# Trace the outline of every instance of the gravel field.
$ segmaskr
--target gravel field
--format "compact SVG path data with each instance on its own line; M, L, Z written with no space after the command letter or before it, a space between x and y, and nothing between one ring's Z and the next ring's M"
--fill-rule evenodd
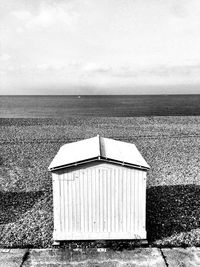
M200 116L179 117L73 117L64 120L58 119L0 119L0 243L0 247L50 247L52 243L52 232L53 228L52 207L51 174L46 169L61 145L65 143L91 137L99 134L105 137L135 143L148 163L151 167L148 176L147 201L147 227L149 243L158 246L200 246L200 137ZM131 242L121 244L127 247Z

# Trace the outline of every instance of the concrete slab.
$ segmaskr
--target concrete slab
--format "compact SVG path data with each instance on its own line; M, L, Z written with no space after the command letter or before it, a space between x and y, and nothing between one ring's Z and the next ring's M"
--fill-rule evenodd
M27 251L26 249L0 249L0 267L20 267L23 261L23 259Z
M136 248L135 250L129 251L115 251L109 250L105 252L99 252L96 250L92 249L80 251L72 251L65 249L33 249L29 251L29 257L27 262L22 266L29 267L56 267L54 266L71 267L75 266L78 267L93 267L91 266L100 267L121 267L119 266L128 267L138 266L143 267L164 267L166 266L160 250L156 248Z
M181 248L163 249L162 250L164 256L167 263L169 267L193 267L200 266L200 248L196 248L192 247L193 248L187 248L185 249Z

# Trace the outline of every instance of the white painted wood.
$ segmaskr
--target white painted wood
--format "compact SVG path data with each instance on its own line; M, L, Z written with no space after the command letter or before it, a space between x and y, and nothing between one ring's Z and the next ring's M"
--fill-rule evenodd
M146 231L145 227L146 219L146 172L144 171L109 163L95 162L97 163L89 163L85 165L58 171L57 173L53 173L54 233L53 238L58 241L65 240L71 240L108 239L146 239Z
M49 170L53 171L53 170L61 168L64 166L78 164L82 164L82 162L93 160L99 158L112 160L122 164L128 164L144 168L148 170L150 167L140 153L135 145L131 143L124 142L102 137L98 136L91 138L79 141L66 144L61 147L58 152L49 166Z
M59 179L57 174L53 173L52 176L53 192L53 206L54 222L54 231L53 236L55 240L56 232L61 232L60 225L60 204L59 199L60 201L59 190Z
M55 235L55 240L61 241L66 240L106 240L127 239L146 239L146 231L142 231L144 232L139 232L135 233L133 232L129 233L125 232L112 232L108 233L104 232L99 232L89 233L85 234L84 232L64 233L66 232L57 232L56 237Z

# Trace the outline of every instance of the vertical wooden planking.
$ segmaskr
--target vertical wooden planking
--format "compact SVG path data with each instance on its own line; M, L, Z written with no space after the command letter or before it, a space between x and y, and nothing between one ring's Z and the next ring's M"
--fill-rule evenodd
M118 203L117 205L118 209L117 224L118 225L117 232L120 232L121 228L120 230L121 226L120 228L121 224L121 171L118 167L118 189L117 187L118 192L116 196L117 196L117 203Z
M58 175L53 173L53 202L54 222L54 230L58 232L62 231L61 230L60 227L60 201L59 180Z
M100 195L101 195L100 200L101 205L100 210L100 232L103 232L103 228L104 214L104 192L103 185L104 187L103 174L103 169L101 169L100 172L101 176L100 174L100 182L101 186Z
M84 221L85 229L84 227L85 232L88 232L88 196L87 192L88 180L88 172L86 169L84 172L84 181L83 179L84 185L83 183L84 187L84 208L85 206L84 211Z
M115 231L118 232L119 230L119 170L117 170L115 171L115 175L114 188L116 189L115 193L116 191L115 196L115 226L116 224L115 229ZM116 186L115 184L116 181Z
M104 196L105 198L104 185L104 171L105 170L101 169L101 204L102 202L101 207L101 232L105 231L104 230L104 204L105 200Z
M76 193L76 228L77 230L75 231L79 232L81 231L80 222L80 204L81 206L80 201L81 203L80 196L80 172L78 171L77 170L76 175L75 187Z
M93 206L94 210L94 219L95 217L94 224L94 231L97 232L98 216L98 209L97 211L98 205L98 182L97 169L94 169L94 208Z
M121 168L119 168L119 173L118 177L119 181L118 188L119 186L118 191L118 198L119 200L118 199L119 206L118 204L119 210L118 223L119 227L118 225L118 231L121 232L122 232L122 224L123 208L123 172Z
M137 177L138 191L138 196L137 200L138 204L138 222L137 220L138 225L137 227L139 233L141 227L140 226L140 222L141 218L140 216L142 203L140 202L141 200L142 195L141 194L141 182L140 177L141 179L140 175L140 171L138 170L137 172L138 176L137 174L138 179Z
M106 170L102 169L102 232L104 232L105 227L105 223L106 217L105 210L106 194L105 179L105 171Z
M134 192L133 198L134 212L133 218L134 228L134 232L138 231L137 230L137 225L136 221L137 213L137 201L135 201L135 200L137 196L137 180L136 171L133 172L133 176Z
M108 198L109 183L108 176L108 170L104 170L104 182L105 180L104 185L105 183L104 190L105 194L104 201L105 199L104 204L104 232L108 232L108 205L109 207Z
M82 194L83 196L82 200L83 204L82 202L83 208L82 218L83 222L83 232L85 232L86 228L86 224L85 220L86 214L86 206L85 197L86 199L85 192L86 180L86 176L84 171L82 171Z
M106 194L105 179L105 172L103 168L102 170L102 232L104 232L104 228L105 216L105 206L106 196L105 192Z
M103 231L105 232L109 231L107 230L108 226L107 228L108 216L107 212L108 210L108 200L107 202L108 196L107 197L108 191L108 183L107 170L104 170L104 224Z
M129 221L130 214L129 214L130 198L129 194L130 180L130 172L131 171L127 170L126 186L126 204L127 202L126 211L126 215L127 217L126 222L126 226L127 232L130 232L129 228L130 224L129 226L130 219Z
M146 203L146 173L142 171L125 167L106 164L89 168L80 169L57 175L53 182L54 206L54 227L55 231L54 236L56 236L56 231L64 236L68 236L72 238L76 236L85 239L89 236L93 237L97 239L103 236L108 239L118 236L122 238L126 236L134 239L134 234L145 233L146 223L145 211Z
M81 179L80 177L81 181L81 230L84 234L85 230L85 223L84 218L85 212L84 208L85 210L84 199L84 173L81 169Z
M130 204L131 206L130 199L130 191L131 193L130 189L131 191L130 184L131 176L131 172L129 169L127 172L127 184L126 188L127 202L126 215L127 213L127 230L128 232L132 231L130 229Z
M68 176L70 174L66 173L65 176L66 178L64 184L65 200L65 204L64 202L65 208L64 206L65 212L65 228L66 230L64 231L69 232L69 190L67 182Z
M141 233L143 229L143 212L144 200L143 185L144 180L143 179L143 174L140 170L139 172L139 176L140 190L139 200L141 204L140 203L139 212L140 216L139 217L139 226Z
M71 174L67 173L63 173L65 174L62 174L62 184L61 182L62 188L63 204L63 210L62 208L63 216L63 231L67 231L66 224L67 226L68 221L67 210L68 206L67 199L67 190L66 192L67 181L66 183L68 176Z
M79 185L80 199L80 231L83 232L84 225L83 224L83 192L82 188L83 178L82 172L80 171L79 181Z
M96 173L96 169L93 169L93 222L94 220L93 227L93 231L96 232L97 228L97 184Z
M63 231L63 203L62 188L62 175L60 175L59 178L59 185L60 199L60 230Z
M140 223L139 225L140 217L140 203L139 201L141 196L140 195L140 181L139 172L138 170L136 171L137 175L137 198L135 200L137 203L137 232L141 231L140 230Z
M137 176L136 171L133 171L133 177L134 193L133 198L134 212L133 216L134 232L138 231L137 230L137 221L136 223L137 215L137 200L136 202L137 196Z
M95 179L96 183L95 187L96 186L95 190L96 194L96 205L95 209L96 213L96 232L99 232L99 178L98 173L99 173L98 169L96 169L95 174Z
M76 189L77 205L77 215L76 213L77 221L77 232L81 232L81 198L80 185L81 187L80 183L81 177L80 170L78 170L76 174L77 175L76 184Z
M132 230L132 214L133 210L132 206L133 208L132 201L132 197L133 193L132 188L132 173L130 170L130 186L129 184L130 187L129 188L130 202L129 212L130 216L129 222L130 226L130 233Z
M120 189L120 195L119 193L120 197L120 230L122 233L123 229L123 177L124 179L123 174L123 170L124 169L120 168L120 186L119 191Z
M72 230L72 195L71 182L69 177L69 180L66 181L68 190L68 204L69 214L68 212L69 216L68 219L69 227L69 231L71 234Z
M143 200L142 198L143 204L142 214L143 218L142 222L143 230L147 229L146 228L146 172L144 172L142 173L142 177L143 183L142 184Z
M92 218L91 213L91 171L92 170L88 169L88 182L87 186L88 194L88 219L87 217L88 223L88 232L91 233L92 220L91 216Z
M118 179L117 174L117 172L114 168L113 171L113 178L112 185L114 190L113 197L113 215L114 213L113 218L113 226L112 230L113 232L117 232L117 222L116 224L117 218L117 205L118 205L116 196L117 192L116 186L117 184Z
M111 233L113 230L113 233L115 229L114 222L115 218L114 220L115 212L114 207L115 199L115 195L114 180L114 171L112 168L110 171L111 175L110 188L111 189L110 192L110 196L111 200L110 201L111 217L110 225Z
M111 226L110 228L111 224L111 197L110 192L111 194L110 190L111 192L111 171L109 170L108 169L106 173L107 175L106 179L107 183L107 228L108 234L111 230Z
M80 203L79 201L80 204L79 209L80 209L79 211L80 225L80 233L82 230L82 172L83 171L79 170L79 197L80 195L79 199Z
M99 172L100 176L100 231L102 234L103 230L103 171L101 168Z
M102 211L102 170L100 169L98 169L98 173L99 189L99 232L102 232L102 216L103 218L102 214L103 216Z
M138 175L138 200L137 198L138 204L138 230L139 232L141 228L140 224L141 216L140 217L142 205L141 200L142 197L141 192L141 182L142 182L140 178L141 178L140 175L140 171L137 171Z
M72 215L72 231L74 232L78 231L75 229L77 228L76 225L77 227L76 222L76 205L77 207L76 202L77 198L76 196L75 185L76 181L75 174L73 171L72 176L72 212L73 210Z
M122 222L122 231L125 232L127 231L127 215L126 213L127 203L128 205L126 197L127 196L126 192L127 194L126 190L127 186L127 170L125 169L122 170L123 174L123 188L122 190L123 194L122 198L123 200L123 204L122 215L123 213L122 219L123 217Z
M138 194L137 189L137 174L135 170L134 173L134 193L135 191L134 196L134 232L138 231L137 230L137 199L136 201L137 197L137 192Z
M91 219L92 223L91 227L91 231L94 232L95 220L95 214L94 210L95 204L95 182L94 173L94 169L91 169Z
M91 169L91 220L92 224L91 227L91 231L94 232L94 229L95 215L94 209L95 205L95 184L94 171L95 170Z
M70 217L69 212L69 193L70 189L68 184L68 180L71 179L72 173L65 173L63 176L63 197L64 205L63 209L64 219L64 227L66 232L70 231L69 230L69 215Z
M99 232L102 233L102 216L103 218L102 214L103 216L102 211L102 205L103 207L102 202L102 171L100 168L98 173L99 177Z
M146 171L144 174L144 179L145 177L144 182L144 188L143 186L144 194L144 211L143 209L144 215L144 228L146 232L146 192L147 194L146 189Z
M98 215L97 217L98 219L97 228L97 232L100 232L100 224L101 224L100 220L101 216L100 211L101 203L100 199L101 195L101 184L100 180L101 182L100 175L100 169L97 169L97 203L98 203L97 207L98 213L97 211Z
M134 172L131 171L131 184L130 188L131 204L131 210L130 215L131 213L131 232L134 232L135 230L134 213L135 215L135 200L134 202L135 194L135 181Z
M90 211L89 202L89 197L88 193L90 189L89 187L88 189L89 181L89 170L85 170L86 176L86 189L85 187L86 200L85 198L87 209L86 215L85 218L86 216L85 221L87 222L86 227L86 231L89 232L89 215Z
M134 171L135 175L135 180L134 178L135 182L135 195L134 199L135 207L135 219L134 217L135 225L135 232L139 231L138 230L138 175L137 170Z

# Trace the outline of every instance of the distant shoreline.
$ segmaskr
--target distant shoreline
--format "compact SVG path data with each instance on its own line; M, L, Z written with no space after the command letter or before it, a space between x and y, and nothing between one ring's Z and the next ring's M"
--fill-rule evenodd
M184 93L186 94L179 93L181 94L178 93L174 94L48 94L50 95L46 94L37 95L39 94L33 95L29 94L31 95L18 94L14 95L8 94L9 95L4 94L0 95L0 97L58 97L75 97L79 96L100 97L112 97L114 96L119 97L123 96L124 97L133 96L131 97L138 96L174 96L200 96L200 92L199 94L193 93Z

